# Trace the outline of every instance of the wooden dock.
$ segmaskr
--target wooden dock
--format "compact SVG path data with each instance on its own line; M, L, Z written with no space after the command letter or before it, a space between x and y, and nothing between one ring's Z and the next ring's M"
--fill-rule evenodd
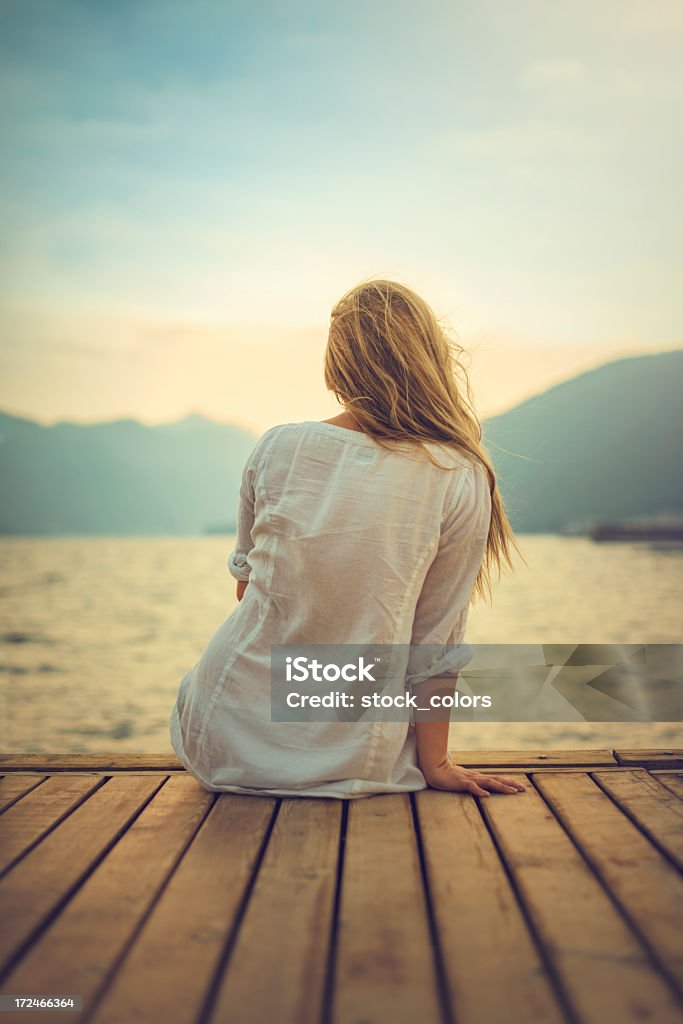
M454 753L460 762L528 780L524 794L483 798L432 791L347 801L240 796L205 792L173 756L9 755L0 759L0 993L10 995L79 995L83 1010L7 1012L0 1020L110 1024L574 1024L683 1023L683 750Z

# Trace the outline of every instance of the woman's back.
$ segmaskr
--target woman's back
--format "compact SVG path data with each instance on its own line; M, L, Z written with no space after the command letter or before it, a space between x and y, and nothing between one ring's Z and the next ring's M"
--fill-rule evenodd
M434 465L414 442L403 442L400 451L384 449L367 434L325 422L310 421L278 425L262 435L243 471L236 545L227 562L233 576L249 582L242 601L216 631L196 665L184 676L172 722L173 744L177 754L208 788L322 796L359 796L374 792L423 788L407 722L317 722L271 722L271 646L293 644L461 644L471 595L484 552L492 508L484 468L453 446L429 444L432 453L444 468Z
M433 444L432 450L442 465L459 467L448 471L433 465L414 443L406 442L400 452L384 449L365 433L326 422L311 421L277 426L263 435L245 469L237 543L228 563L236 576L250 580L240 609L243 617L250 616L256 603L276 635L272 643L410 643L414 609L424 575L439 543L442 523L467 483L472 486L473 466L456 448ZM476 489L486 514L486 485L482 474Z

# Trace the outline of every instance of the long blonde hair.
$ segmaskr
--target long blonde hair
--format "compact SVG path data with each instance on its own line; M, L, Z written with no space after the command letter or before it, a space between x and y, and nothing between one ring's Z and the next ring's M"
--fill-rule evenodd
M360 427L382 447L395 449L407 440L416 442L433 464L448 470L437 461L423 442L432 441L455 446L483 465L488 476L491 499L491 519L484 558L472 593L491 596L491 569L495 565L500 573L503 560L512 568L511 547L524 559L509 523L490 458L482 444L482 428L473 407L469 380L461 359L464 349L450 337L428 304L410 288L390 280L365 280L346 293L333 307L324 362L324 379L327 387L353 416Z

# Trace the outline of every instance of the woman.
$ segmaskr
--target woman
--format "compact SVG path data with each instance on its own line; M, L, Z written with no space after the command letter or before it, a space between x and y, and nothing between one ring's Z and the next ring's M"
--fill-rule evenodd
M514 540L470 403L469 384L464 376L467 400L458 388L456 352L429 306L410 289L389 280L363 282L346 294L333 308L324 365L325 381L345 410L333 419L276 425L261 436L243 469L235 550L228 557L229 572L237 579L238 606L216 630L197 663L183 676L171 719L171 742L182 763L207 788L214 791L349 798L432 787L487 796L489 791L510 794L524 789L520 783L470 771L449 761L447 720L442 715L414 715L414 722L351 716L353 720L283 721L271 718L271 649L274 645L359 644L402 645L411 652L404 681L420 707L446 685L452 692L457 672L472 656L463 639L470 601L489 587L491 566L508 560Z

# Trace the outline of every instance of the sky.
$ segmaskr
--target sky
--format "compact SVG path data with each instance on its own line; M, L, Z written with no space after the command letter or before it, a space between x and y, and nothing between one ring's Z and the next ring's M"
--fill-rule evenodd
M683 6L670 0L577 0L571 4L499 0L363 0L344 3L145 0L5 0L0 9L1 233L0 409L47 423L134 417L148 424L173 421L193 411L261 431L278 422L334 416L340 410L321 379L330 308L355 283L376 275L401 281L421 293L464 346L479 414L501 412L552 384L619 356L681 348L683 316L681 203Z

